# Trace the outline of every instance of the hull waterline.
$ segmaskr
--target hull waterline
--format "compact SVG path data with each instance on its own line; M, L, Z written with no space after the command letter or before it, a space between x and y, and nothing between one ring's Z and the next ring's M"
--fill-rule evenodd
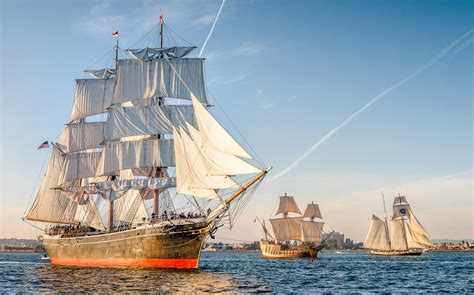
M119 266L165 268L194 269L198 268L201 249L210 228L208 223L181 225L171 230L159 225L151 225L119 232L91 235L79 237L43 236L43 244L53 265L63 265L97 267L114 267Z

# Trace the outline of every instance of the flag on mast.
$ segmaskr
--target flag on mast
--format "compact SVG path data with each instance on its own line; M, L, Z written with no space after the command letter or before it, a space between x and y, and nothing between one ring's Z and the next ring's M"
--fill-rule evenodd
M119 31L116 31L112 33L112 36L116 38L118 38L119 34Z
M163 12L160 8L160 25L164 24L163 23Z
M45 141L37 147L38 151L40 149L49 148L49 144L48 141Z

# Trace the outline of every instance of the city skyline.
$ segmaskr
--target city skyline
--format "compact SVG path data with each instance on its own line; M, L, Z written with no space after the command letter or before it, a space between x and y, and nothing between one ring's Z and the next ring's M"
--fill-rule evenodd
M379 6L376 1L354 2L322 2L300 1L293 5L284 2L274 5L259 1L227 1L202 56L206 59L206 78L212 104L217 101L226 114L217 106L211 110L241 143L248 142L266 164L274 166L271 177L284 170L316 142L376 96L425 64L447 46L472 29L471 15L472 3L468 1L450 5L446 1L385 3ZM263 183L243 213L233 231L219 231L217 237L256 240L263 236L259 225L253 223L255 216L270 218L276 210L279 196L287 192L295 197L302 210L311 200L319 204L328 229L334 229L357 241L364 240L372 213L383 217L383 207L380 192L384 191L388 208L397 193L405 195L433 239L473 239L473 161L472 73L473 31L465 40L430 67L371 106L311 154L293 170L274 181ZM1 237L34 238L39 232L20 220L33 198L46 150L35 150L39 143L58 137L70 113L75 78L84 78L82 70L92 65L110 65L114 60L97 60L113 48L114 41L110 33L119 30L122 49L131 46L158 23L159 13L163 9L166 23L184 39L200 48L207 37L221 3L217 1L183 2L115 1L66 2L49 1L54 7L33 1L6 1L1 4L2 23L1 78Z

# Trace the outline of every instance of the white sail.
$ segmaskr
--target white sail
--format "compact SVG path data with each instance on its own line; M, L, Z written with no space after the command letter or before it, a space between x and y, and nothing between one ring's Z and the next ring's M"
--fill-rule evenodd
M103 148L97 168L95 176L110 175L117 175L120 170L139 168L166 167L175 166L173 147L173 140L167 139L161 139L157 140L144 140L134 141L108 142Z
M93 204L92 196L88 196L86 203L82 205L78 204L76 212L74 216L74 220L78 222L82 225L86 225L99 230L105 230L105 227L102 221L99 213L94 203Z
M385 222L379 218L377 216L373 215L367 236L363 244L364 248L378 250L382 250L386 251L390 250L390 244L388 234L387 234Z
M197 58L173 59L166 59L161 58L148 61L144 61L137 59L118 60L117 83L113 97L112 104L116 104L139 99L146 99L154 97L170 97L187 99L191 99L191 91L202 103L207 104L204 81L203 68L203 59Z
M306 221L302 220L301 222L302 234L302 240L305 242L313 242L320 243L322 240L322 233L324 225L324 222L320 222Z
M189 54L192 50L196 48L195 46L182 47L174 46L175 47L159 48L154 48L148 47L137 49L126 49L134 58L142 60L147 61L158 58L163 54L171 58L181 58Z
M322 218L321 212L318 205L313 203L309 204L308 204L306 209L303 215L303 217L307 217L312 219L317 218L323 219Z
M74 180L92 177L94 177L99 159L101 155L101 152L86 152L84 153L76 153L63 155L64 160L64 164L59 178L59 185L62 185L69 181Z
M301 226L302 217L291 217L289 218L284 218L270 219L275 236L276 240L281 241L290 241L292 240L303 241Z
M107 124L104 139L110 141L116 140L124 137L140 135L163 134L172 134L172 127L185 127L187 122L194 122L194 114L192 106L188 105L151 105L139 107L123 107L118 105L110 108L108 113Z
M427 232L421 224L417 219L411 209L409 209L408 215L408 219L410 231L410 237L414 247L417 248L426 248L432 245L432 242ZM415 243L417 246L415 247Z
M187 123L187 129L193 141L196 145L201 157L205 163L206 167L208 173L212 175L237 175L257 173L261 172L261 169L258 168L239 158L239 157L216 150L203 144L201 138L199 131L192 126Z
M115 69L105 68L104 69L94 70L86 70L83 72L89 73L93 78L102 79L106 79L111 78L114 74L115 76Z
M285 193L285 196L280 196L279 208L278 209L276 213L276 215L281 214L287 214L291 212L299 214L301 214L301 212L292 196L287 196Z
M26 216L28 220L58 223L74 223L73 219L75 210L75 203L65 195L62 191L53 189L58 186L59 177L64 163L64 158L59 153L59 152L53 149L50 158L48 166L40 188L32 205Z
M174 144L176 163L176 192L178 193L211 199L217 199L219 198L216 192L216 190L205 187L204 188L199 186L199 180L201 176L199 172L199 168L196 167L198 171L195 171L194 164L192 160L188 156L185 148L183 139L179 132L174 128Z
M405 221L403 218L396 218L391 220L391 248L394 250L407 250L408 248L408 243L406 234L407 232Z
M65 129L58 140L58 143L63 150L63 152L68 152L68 153L91 149L99 148L104 136L105 122L92 122L90 123L81 123L71 124L67 125Z
M191 95L198 127L201 137L201 142L203 146L225 153L250 159L252 158L232 137L219 123L209 112L197 99L192 93Z
M80 79L76 81L76 88L73 109L69 122L71 122L88 116L95 115L106 112L111 103L115 84L115 79Z

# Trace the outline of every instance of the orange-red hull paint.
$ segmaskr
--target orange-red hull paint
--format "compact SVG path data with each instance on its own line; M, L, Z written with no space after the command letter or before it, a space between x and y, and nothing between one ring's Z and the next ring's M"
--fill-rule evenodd
M159 268L166 268L189 269L198 269L198 259L168 259L134 258L52 258L51 256L50 260L53 265L87 266L90 267L101 267L124 266L144 267Z

